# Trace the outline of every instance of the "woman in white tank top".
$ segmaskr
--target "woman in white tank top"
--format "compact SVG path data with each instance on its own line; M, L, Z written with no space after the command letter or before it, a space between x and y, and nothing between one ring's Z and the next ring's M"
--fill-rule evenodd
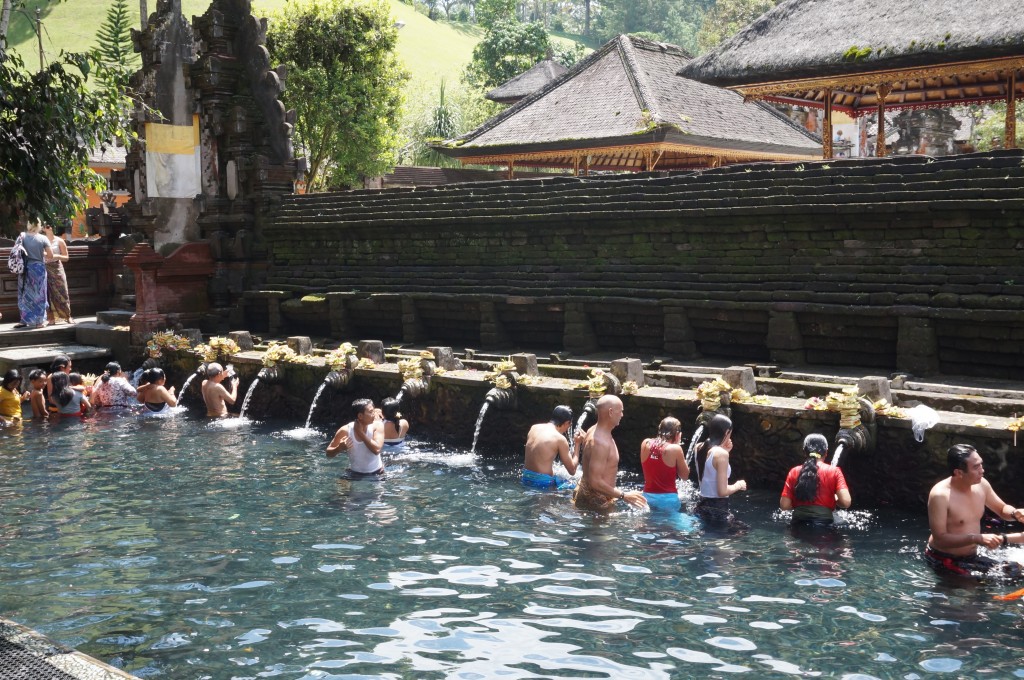
M697 507L697 514L705 524L711 527L733 531L746 527L742 523L738 522L730 511L728 497L735 493L746 490L746 482L741 479L729 485L728 479L732 472L729 457L733 444L731 436L733 427L730 418L719 414L713 417L706 427L707 437L700 446L698 457L705 455L704 462L700 469L700 486L701 498Z

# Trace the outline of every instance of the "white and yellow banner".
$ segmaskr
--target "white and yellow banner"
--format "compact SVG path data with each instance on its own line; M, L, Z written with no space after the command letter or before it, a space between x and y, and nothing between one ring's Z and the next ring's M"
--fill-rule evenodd
M192 198L201 192L200 138L198 115L194 115L191 126L150 123L145 124L146 152L147 193L149 198Z

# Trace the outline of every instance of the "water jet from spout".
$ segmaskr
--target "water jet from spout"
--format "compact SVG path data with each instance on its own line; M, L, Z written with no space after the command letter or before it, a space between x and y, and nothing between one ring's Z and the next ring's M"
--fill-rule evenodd
M260 378L258 376L250 386L247 391L244 398L239 416L244 419L244 417L251 398L260 382Z
M472 455L476 453L476 448L479 436L482 429L484 418L492 402L485 400L479 413L475 426L471 451Z
M836 447L831 461L831 465L838 467L840 462L841 456L844 450L844 443L839 443Z

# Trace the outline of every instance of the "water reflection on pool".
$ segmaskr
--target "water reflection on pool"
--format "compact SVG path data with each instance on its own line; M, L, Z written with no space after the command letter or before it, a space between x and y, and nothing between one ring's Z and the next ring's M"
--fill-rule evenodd
M925 518L890 512L848 512L842 531L809 537L791 535L767 496L741 499L736 510L753 529L738 539L685 533L671 517L624 513L604 520L576 513L565 495L527 491L518 484L514 462L489 460L421 442L391 455L386 481L344 480L344 458L328 462L322 455L326 432L304 439L254 424L227 430L185 418L150 420L102 415L90 421L27 425L20 436L0 435L0 613L144 678L516 678L537 677L678 678L739 673L859 678L923 677L927 675L1024 677L1024 609L1018 602L994 602L992 596L1015 588L1002 583L964 590L940 583L917 556L926 531Z

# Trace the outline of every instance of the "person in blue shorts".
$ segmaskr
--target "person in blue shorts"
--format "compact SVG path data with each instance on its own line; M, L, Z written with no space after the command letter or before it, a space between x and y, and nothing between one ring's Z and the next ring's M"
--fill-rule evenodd
M529 431L525 447L525 459L522 474L522 483L527 486L538 488L565 488L567 480L560 480L554 476L553 465L556 458L560 460L570 476L575 475L579 459L570 450L566 434L572 424L572 411L568 406L560 405L555 408L549 421L533 425Z

